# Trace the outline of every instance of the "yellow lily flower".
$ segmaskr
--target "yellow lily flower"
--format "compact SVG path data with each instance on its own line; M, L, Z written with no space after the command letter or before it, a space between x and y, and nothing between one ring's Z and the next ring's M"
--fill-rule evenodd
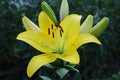
M30 61L28 65L27 70L28 77L30 77L40 68L44 65L50 63L54 62L57 58L71 63L74 64L79 64L80 60L79 53L78 55L77 48L86 43L93 42L99 44L101 44L99 40L95 37L92 35L88 33L83 34L79 34L80 30L80 22L81 16L76 14L72 14L68 16L62 21L59 23L57 27L55 25L45 12L42 11L39 15L38 19L40 28L36 28L36 25L27 18L25 17L23 17L23 20L24 26L28 27L27 30L27 31L20 33L17 37L18 40L21 40L29 44L36 49L44 53L33 57ZM33 27L35 28L30 28Z

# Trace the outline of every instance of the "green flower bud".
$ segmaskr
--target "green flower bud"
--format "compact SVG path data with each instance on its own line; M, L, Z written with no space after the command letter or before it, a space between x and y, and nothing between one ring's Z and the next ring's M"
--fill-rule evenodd
M29 19L28 19L25 15L22 19L23 24L26 30L28 30L39 31L37 32L41 31L40 28Z
M80 33L86 33L92 28L93 22L93 16L92 15L88 15L87 19L83 22L80 29Z
M41 3L41 7L42 9L50 18L55 24L56 26L57 24L57 19L55 14L51 7L50 7L45 1Z
M106 17L104 18L92 28L90 29L89 33L90 33L97 37L100 37L106 29L109 23L109 18Z
M67 0L62 0L60 11L60 21L62 21L69 13L69 6Z

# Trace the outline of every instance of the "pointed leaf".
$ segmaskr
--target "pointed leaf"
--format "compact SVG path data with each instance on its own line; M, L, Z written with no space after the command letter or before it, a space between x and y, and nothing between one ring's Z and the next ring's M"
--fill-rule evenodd
M92 28L90 29L89 33L90 33L97 37L100 37L106 29L109 23L109 18L106 17L104 18Z
M38 76L43 80L53 80L49 78L50 77L44 76Z
M63 68L59 68L61 69L56 70L56 73L60 76L61 80L69 71L70 70Z
M74 67L77 66L73 64L64 65L70 69L79 73L79 70Z
M46 64L45 66L52 69L55 68L50 64Z

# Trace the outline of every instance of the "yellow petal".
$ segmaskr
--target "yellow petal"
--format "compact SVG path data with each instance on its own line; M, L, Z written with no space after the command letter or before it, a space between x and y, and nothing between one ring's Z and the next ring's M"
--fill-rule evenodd
M35 56L31 59L28 65L27 69L27 73L28 77L30 77L40 68L44 65L55 61L56 59L56 57L52 54L40 54L42 55Z
M76 14L72 14L72 15L67 16L60 24L64 31L63 35L65 39L73 39L79 34L80 30L80 21L82 16Z
M40 31L40 28L29 19L28 18L24 16L22 19L23 24L26 30L27 30Z
M70 48L68 49L62 54L57 54L57 56L58 58L71 63L74 64L79 64L80 60L80 58L78 52L75 50Z
M71 45L69 45L74 47L77 48L84 44L93 42L94 43L101 44L101 43L96 37L91 34L85 33L87 34L80 34L75 41L74 41L70 43L74 43Z
M18 41L19 40L21 40L29 44L36 49L43 52L51 52L53 47L55 47L54 44L53 40L50 38L50 36L43 34L45 33L39 32L30 31L26 31L21 33L17 36Z
M48 28L51 28L53 24L54 27L54 23L52 21L45 12L41 11L43 12L40 12L38 19L39 23L39 25L42 31L46 34L48 34Z

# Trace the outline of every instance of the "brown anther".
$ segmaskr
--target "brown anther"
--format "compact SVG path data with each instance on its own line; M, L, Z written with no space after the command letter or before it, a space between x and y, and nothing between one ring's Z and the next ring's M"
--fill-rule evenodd
M50 35L50 29L48 27L48 35Z
M63 33L64 31L60 24L58 24L58 26Z
M62 37L62 31L60 29L60 37Z
M54 39L54 32L52 32L52 36Z
M51 24L51 28L53 31L53 24Z

